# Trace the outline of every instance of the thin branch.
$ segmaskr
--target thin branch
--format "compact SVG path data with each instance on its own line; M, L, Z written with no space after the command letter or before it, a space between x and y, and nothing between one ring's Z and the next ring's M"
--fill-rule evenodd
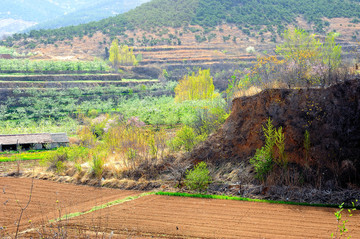
M17 239L20 225L21 220L24 212L28 207L30 203L32 198L32 194L34 183L34 178L32 178L31 186L30 191L29 199L25 207L21 208L21 211L17 225L16 233L15 235L15 239Z

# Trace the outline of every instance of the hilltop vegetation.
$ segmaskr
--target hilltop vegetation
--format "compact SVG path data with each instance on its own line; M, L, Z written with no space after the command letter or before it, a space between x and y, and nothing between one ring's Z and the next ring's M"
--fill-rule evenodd
M187 27L190 25L199 25L209 32L214 27L222 23L231 23L236 25L246 33L255 27L257 31L261 30L262 26L266 26L267 31L274 32L273 26L280 32L283 32L284 26L291 23L295 23L295 17L302 16L310 23L315 24L315 30L321 32L329 23L321 19L323 18L348 17L346 18L360 17L360 6L357 0L349 0L345 1L335 0L332 1L324 0L315 1L305 0L298 1L294 0L272 0L250 1L228 0L221 1L211 0L181 0L177 1L159 0L154 0L140 6L135 9L123 14L101 20L97 22L93 22L76 26L65 27L53 30L34 30L27 34L16 34L6 40L2 44L12 46L15 40L31 38L39 43L51 44L57 41L61 41L75 37L92 36L95 32L100 31L104 34L112 38L117 36L124 35L126 30L132 30L139 28L149 31L158 31L158 28L171 27Z

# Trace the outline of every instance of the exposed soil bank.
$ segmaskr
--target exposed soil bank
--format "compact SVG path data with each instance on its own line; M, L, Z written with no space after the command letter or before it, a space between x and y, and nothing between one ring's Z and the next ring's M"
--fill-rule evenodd
M264 137L262 127L270 117L275 127L282 127L285 134L285 149L288 161L298 167L316 169L317 177L320 177L320 184L329 186L336 185L344 186L350 183L360 185L360 80L352 80L324 89L270 89L253 96L234 99L231 114L221 129L193 151L186 157L194 161L204 160L218 166L226 162L248 161L255 154L256 150L264 145ZM304 144L306 129L310 133L310 144L309 155L307 159Z

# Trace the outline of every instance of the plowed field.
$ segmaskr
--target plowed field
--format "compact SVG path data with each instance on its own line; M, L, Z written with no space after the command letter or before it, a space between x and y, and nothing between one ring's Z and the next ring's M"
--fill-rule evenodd
M103 204L121 198L119 199L132 195L140 194L135 191L126 191L111 189L72 185L40 180L34 180L32 197L29 206L24 212L21 222L20 231L33 227L53 219L57 218L61 215L89 210L94 206ZM10 178L4 178L0 177L0 228L5 226L8 233L16 231L16 223L20 215L21 207L25 207L29 199L32 179ZM0 237L1 239L1 230Z
M154 195L145 197L110 208L102 210L70 220L76 225L90 225L92 221L100 220L105 221L109 224L103 230L113 230L115 234L124 234L128 232L140 236L150 236L168 238L330 238L331 232L336 232L337 224L334 213L337 209L325 208L306 207L235 201L159 196ZM360 238L360 215L356 214L350 220L348 224L352 238Z
M87 237L110 238L330 238L331 233L337 231L338 224L334 215L335 208L322 208L235 201L174 197L149 195L125 202L66 220L67 238L82 238ZM29 207L24 214L21 230L29 229L36 224L43 223L47 224L49 219L58 218L59 206L63 214L86 211L95 206L132 195L139 195L139 192L96 188L35 180L31 203ZM19 215L20 209L16 199L23 206L28 199L32 179L0 178L0 187L4 189L0 194L0 227L6 226L11 233L15 230L15 222ZM346 225L352 238L360 238L360 213L355 213ZM35 231L25 234L25 237L40 237ZM346 212L343 219L347 219ZM27 222L32 219L32 223ZM81 235L77 232L81 230Z

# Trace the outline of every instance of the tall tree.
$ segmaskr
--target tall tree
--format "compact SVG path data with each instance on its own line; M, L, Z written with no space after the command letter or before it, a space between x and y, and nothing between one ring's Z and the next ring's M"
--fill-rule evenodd
M321 48L321 43L317 40L313 34L311 35L303 30L294 28L296 29L292 29L286 30L283 36L284 40L283 44L277 45L276 51L280 56L284 57L285 61L293 64L296 74L296 78L300 81L306 81L307 86L308 85L312 84L307 76L311 66L319 59Z
M338 68L341 63L341 60L342 46L336 44L335 39L338 35L337 33L329 33L325 39L325 41L322 47L321 56L324 65L327 66L327 76L328 82L325 82L325 76L323 79L322 85L329 84L333 83L332 82L332 74L334 70Z
M109 60L114 68L116 72L118 72L118 68L120 64L121 61L120 56L119 48L118 44L118 40L117 39L113 40L111 45L109 55L110 53Z

